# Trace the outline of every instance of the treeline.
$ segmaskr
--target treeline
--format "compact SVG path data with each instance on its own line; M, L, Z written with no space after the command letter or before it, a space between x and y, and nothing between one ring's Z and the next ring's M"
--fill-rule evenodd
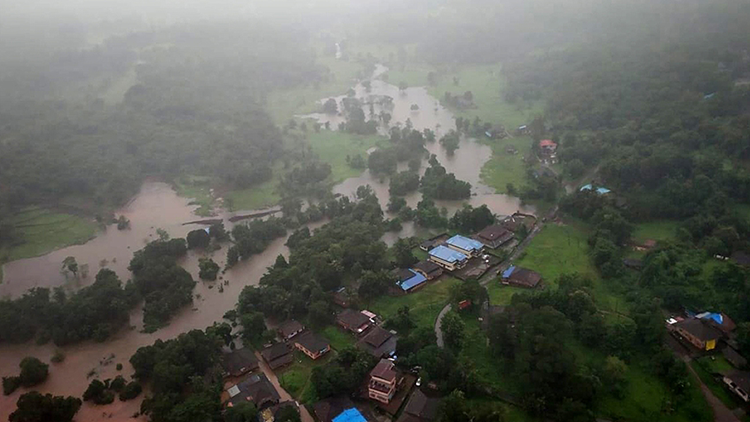
M35 288L17 299L0 301L0 343L22 343L37 337L37 342L44 343L51 340L59 346L91 339L102 342L129 322L129 312L140 300L140 295L136 285L129 281L124 287L114 271L103 269L97 275L94 283L69 295L61 288L50 289L44 288Z

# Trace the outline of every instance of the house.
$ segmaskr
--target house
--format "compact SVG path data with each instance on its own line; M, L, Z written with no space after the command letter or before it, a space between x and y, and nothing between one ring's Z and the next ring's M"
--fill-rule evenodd
M736 368L745 368L747 365L747 359L740 354L735 349L730 346L728 346L722 349L722 353L726 360Z
M549 157L553 156L557 149L557 145L554 141L547 139L539 141L539 147L542 155Z
M597 193L601 195L607 194L611 192L611 190L604 187L597 187L595 188L592 184L588 184L583 186L580 188L580 191L590 191L594 190Z
M448 239L445 243L448 247L462 253L467 256L476 257L481 255L484 249L484 245L480 242L460 235L456 235Z
M333 397L316 402L312 407L313 411L319 422L332 422L336 418L346 411L355 407L351 399L345 396L338 397Z
M366 351L377 358L390 357L395 356L396 347L398 339L398 336L378 326L374 326L356 343L356 347Z
M347 309L336 315L336 320L337 324L346 330L356 334L360 334L367 330L372 323L370 318L358 311L349 309Z
M492 249L496 249L514 238L514 233L507 229L501 225L490 225L476 234L477 239L487 247Z
M442 242L438 239L429 239L424 241L419 245L420 249L426 252L438 245L438 244Z
M443 272L442 267L429 260L421 261L414 265L413 270L421 274L428 280L433 280L441 276Z
M699 319L706 322L722 331L725 335L729 335L736 327L736 325L731 318L729 318L726 314L720 313L703 312L694 316Z
M237 405L242 402L249 401L255 404L258 409L261 409L279 403L280 397L276 389L264 374L257 374L251 376L238 384L234 385L227 390L229 397L227 404L229 408Z
M280 410L286 408L290 408L294 409L299 414L299 407L295 401L285 401L272 406L267 408L263 410L258 413L258 418L259 422L273 422L275 421Z
M518 287L531 288L541 287L543 284L542 275L534 271L514 266L511 266L503 272L501 276L502 283L504 284Z
M294 346L299 350L312 359L316 360L325 354L330 351L330 344L326 341L315 334L309 331L299 335L298 335L294 341Z
M292 349L285 343L281 342L268 347L262 350L261 354L263 358L269 366L270 368L274 370L292 363L293 359Z
M458 304L459 310L464 310L470 308L472 305L472 301L468 299L464 299L466 300L461 300Z
M351 301L349 295L348 295L345 287L341 287L340 289L332 293L332 299L335 304L344 308L349 308L351 305Z
M395 394L401 377L394 364L390 361L386 359L381 359L374 369L369 373L368 394L369 398L387 404L391 401Z
M523 226L528 230L529 230L534 226L536 219L533 215L517 213L515 213L512 215L507 217L500 222L501 225L509 231L516 232Z
M258 360L254 354L253 351L248 348L243 348L234 350L228 353L223 353L222 364L225 376L238 377L258 369L259 365Z
M677 333L698 349L707 351L715 349L717 341L723 336L721 331L710 324L698 318L691 317L667 326L673 331Z
M433 422L437 417L439 408L440 400L436 398L430 397L424 394L421 390L417 388L412 395L400 417L396 422Z
M425 276L413 270L409 269L402 269L397 272L397 280L396 284L405 292L411 292L423 286L427 279Z
M745 402L750 402L750 372L740 371L735 371L723 377L723 381L727 387Z
M518 127L516 132L517 132L518 135L525 135L529 133L529 129L528 129L527 125L522 125Z
M367 420L361 412L356 408L352 407L345 410L333 419L332 422L367 422Z
M288 320L283 323L277 328L277 332L283 341L287 341L290 340L299 334L303 332L305 328L302 324L295 320Z
M468 257L462 253L450 248L446 246L440 245L429 251L429 259L446 270L453 271L463 268L466 264L468 260Z

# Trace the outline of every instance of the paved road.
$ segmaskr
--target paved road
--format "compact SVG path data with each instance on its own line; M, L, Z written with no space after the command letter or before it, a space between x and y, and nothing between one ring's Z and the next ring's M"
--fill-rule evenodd
M480 284L485 287L493 280L495 280L498 274L508 268L512 263L520 255L533 239L541 230L544 224L540 218L531 231L523 241L519 244L511 255L504 261L487 271L480 279ZM452 309L451 305L447 304L440 312L435 322L435 332L437 340L437 346L441 348L444 347L443 333L441 327L441 321L444 315ZM545 217L549 220L553 219L557 212L558 208L556 205Z
M281 401L297 401L287 392L282 388L275 373L265 362L259 352L256 351L255 354L259 362L260 369L266 376L268 378L279 394ZM313 418L304 405L299 405L300 410L301 422L314 422Z

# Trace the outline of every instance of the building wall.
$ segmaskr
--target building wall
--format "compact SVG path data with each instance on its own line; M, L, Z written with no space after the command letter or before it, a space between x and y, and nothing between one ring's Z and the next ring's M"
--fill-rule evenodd
M295 347L309 357L314 360L318 359L330 350L330 346L327 346L323 351L317 352L312 352L307 349L303 347L298 343L295 343Z
M449 271L453 271L457 269L463 268L464 265L465 267L465 262L461 263L451 263L430 255L429 259L440 266Z
M738 386L730 379L727 377L723 377L723 381L726 385L728 389L738 395L742 400L746 402L750 401L750 397L747 392L743 390Z
M716 344L716 340L711 340L704 342L699 339L681 328L677 328L676 331L686 339L697 348L701 350L706 350L706 351L715 349Z

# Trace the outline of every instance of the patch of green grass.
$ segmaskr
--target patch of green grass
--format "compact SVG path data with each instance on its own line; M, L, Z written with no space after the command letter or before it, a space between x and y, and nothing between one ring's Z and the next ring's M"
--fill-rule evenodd
M516 383L514 378L511 374L513 368L508 368L503 365L501 359L492 355L490 347L487 344L487 338L481 327L476 315L467 313L463 313L462 318L465 324L465 335L464 346L460 352L461 358L465 358L472 362L478 377L482 383L490 386L499 391L514 395L518 393Z
M373 147L384 145L388 140L377 135L367 136L362 136L338 131L322 130L318 133L312 132L307 135L308 141L313 151L319 156L322 161L331 165L331 174L330 178L333 183L339 183L351 177L355 177L362 173L363 169L354 169L347 163L346 156L353 157L359 154L367 161L367 150Z
M355 84L354 81L358 74L362 72L363 68L362 64L352 61L337 60L329 57L318 58L318 64L325 66L331 71L331 79L327 82L320 83L317 87L313 85L307 85L285 90L275 90L269 96L266 103L266 108L277 123L284 123L295 115L311 113L317 111L322 107L316 102L327 97L342 95Z
M224 197L227 208L232 211L241 210L250 210L270 207L276 205L282 199L277 189L284 172L283 165L280 161L273 165L273 175L271 179L247 189L236 190L227 192Z
M23 242L16 246L0 249L0 262L5 262L38 256L66 246L84 243L94 237L98 229L96 222L72 215L57 213L42 208L30 207L8 218L5 223L12 225L18 231Z
M487 287L491 305L506 305L510 304L511 299L514 294L528 294L532 292L531 290L518 287L508 286L503 285L497 280L493 280Z
M354 345L355 341L354 337L349 333L345 332L338 327L333 325L329 325L322 330L321 333L330 343L331 346L334 350L339 351L346 348Z
M311 403L317 400L313 385L310 380L313 368L317 366L325 365L335 356L335 352L330 352L315 361L311 359L298 350L294 350L294 363L277 373L280 384L289 394L302 403Z
M103 99L106 103L111 105L118 104L122 102L125 94L131 87L137 83L137 73L135 67L132 67L131 69L108 85L101 95Z
M518 191L526 184L527 180L526 165L522 159L531 150L531 139L528 137L516 137L499 140L483 140L482 142L491 146L493 153L491 159L486 162L482 168L480 176L483 183L494 188L497 193L509 193L507 187L510 182ZM510 146L515 147L519 154L510 154L505 151Z
M213 213L214 200L210 193L211 184L209 178L198 176L184 176L174 182L175 189L178 195L192 200L190 204L199 205L194 214L200 216L209 216Z
M676 232L680 225L680 222L671 220L661 220L658 221L635 224L635 229L632 236L634 241L638 242L642 242L646 240L651 239L658 241L673 240L676 236Z
M450 290L453 285L460 283L457 279L449 277L444 277L439 280L429 284L423 288L413 293L395 297L389 296L383 296L372 302L368 308L385 319L394 316L400 307L407 306L410 308L410 313L414 321L418 327L429 327L433 326L438 315L444 306L449 301Z

